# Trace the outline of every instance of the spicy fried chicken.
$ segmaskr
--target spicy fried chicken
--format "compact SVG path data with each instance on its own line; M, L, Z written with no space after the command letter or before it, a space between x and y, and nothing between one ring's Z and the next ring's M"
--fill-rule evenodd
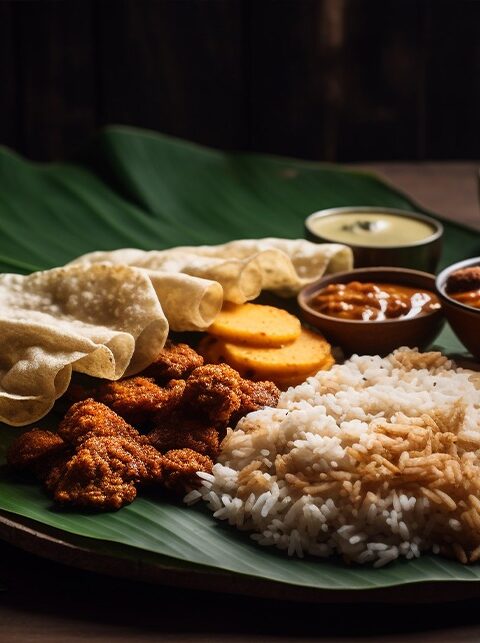
M49 478L53 470L63 466L71 456L73 450L59 435L49 431L35 428L19 436L10 446L7 452L7 462L11 467L21 471L28 471L44 482Z
M194 418L187 417L183 414L172 416L162 423L157 424L156 428L148 434L149 441L156 449L163 453L173 449L181 449L188 448L201 454L206 455L212 458L216 458L220 449L220 443L218 430L213 426L206 425L205 423Z
M264 406L277 404L280 393L279 389L271 382L255 382L243 379L237 371L225 364L208 364L194 370L187 380L183 396L183 400L188 407L197 414L205 417L221 429L225 429L228 424L239 419L249 412L258 410Z
M92 435L108 437L122 435L135 439L139 436L138 432L116 413L105 405L93 399L86 399L72 405L60 423L58 430L58 436L66 442L74 446L78 446L86 439Z
M8 451L8 463L16 469L31 471L41 480L57 502L98 510L117 509L133 500L141 484L159 483L175 493L183 493L199 485L198 471L209 472L220 449L220 439L228 426L236 423L242 416L266 406L275 406L281 391L271 382L252 382L242 378L238 372L226 364L202 364L202 358L186 345L168 344L148 373L162 382L162 387L150 377L136 376L117 381L104 382L86 388L76 385L69 388L69 398L80 400L72 405L59 425L58 434L34 429L19 437ZM136 428L150 431L149 435L141 435Z
M215 426L222 432L229 423L236 423L243 415L268 405L277 405L280 390L271 382L254 382L242 378L238 372L226 364L211 364L194 366L204 361L194 350L183 344L174 345L170 343L164 350L163 357L157 359L155 369L161 362L164 375L183 375L187 379L172 379L160 387L152 378L140 376L133 377L122 380L104 382L95 387L85 389L82 396L82 388L77 385L70 388L69 393L71 399L84 399L89 396L108 406L132 425L142 430L155 429L160 425L173 425L173 417L193 417L201 421L206 426Z
M202 455L189 448L169 450L164 456L164 486L175 493L183 495L200 485L201 479L198 477L197 472L204 472L208 473L212 472L213 462L208 456Z
M99 389L98 399L108 406L134 426L142 427L149 424L153 414L163 413L167 414L173 411L177 406L185 388L185 382L181 380L173 380L163 387L158 386L151 378L139 377L135 377L115 382L108 382Z
M163 460L157 450L126 435L110 436L100 436L92 435L83 441L73 457L66 464L54 488L54 497L58 502L99 509L117 509L131 502L136 496L136 485L161 481Z
M241 378L237 371L225 364L209 364L195 369L187 380L183 398L184 404L198 415L217 425L227 425L234 412L238 411L241 402L240 395L240 382Z
M109 408L99 402L89 399L73 405L62 422L57 436L35 429L24 434L14 442L7 456L7 460L11 467L29 469L45 482L46 487L58 502L96 509L117 509L133 500L136 495L136 485L161 481L163 457L148 441ZM54 448L58 450L56 459L50 459Z
M173 379L186 379L195 368L203 365L204 360L196 351L186 344L182 343L176 344L168 340L164 347L153 363L142 372L143 376L154 378L157 383L161 384L165 384Z
M77 386L71 389L70 397L77 400L91 397L109 407L133 426L140 428L148 427L153 416L161 413L170 414L177 406L183 393L185 385L184 380L172 380L164 387L158 386L152 378L136 376L122 380L105 382L94 388L86 389L83 398L81 392L81 388Z
M236 423L243 415L268 405L277 405L280 390L272 382L251 382L242 378L234 369L224 364L200 366L187 378L181 402L173 414L157 415L153 421L155 428L148 434L151 444L163 453L171 449L189 449L214 458L218 455L220 447L220 436L230 423Z
M12 443L7 452L7 460L9 464L17 469L32 469L44 460L56 455L65 451L66 445L62 438L59 435L52 432L35 428L21 435Z
M240 382L240 407L231 419L231 423L235 425L241 417L249 413L260 409L267 406L273 407L277 406L280 394L279 388L272 381L260 381L256 382L242 378Z

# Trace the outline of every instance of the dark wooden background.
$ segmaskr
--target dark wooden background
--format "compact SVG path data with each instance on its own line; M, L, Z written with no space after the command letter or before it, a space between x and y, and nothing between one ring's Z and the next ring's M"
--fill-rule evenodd
M123 123L149 128L221 148L263 151L331 161L341 160L479 158L480 80L480 0L0 0L0 141L37 160L69 157L104 123Z

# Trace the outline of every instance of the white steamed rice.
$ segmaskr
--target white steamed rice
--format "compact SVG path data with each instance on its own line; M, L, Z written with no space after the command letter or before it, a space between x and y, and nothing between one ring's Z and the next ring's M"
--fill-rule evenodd
M267 408L250 414L241 420L235 430L229 429L212 474L199 473L203 485L186 496L187 503L203 498L217 519L225 520L239 529L251 531L251 537L261 545L276 546L291 555L329 556L338 552L345 560L382 566L402 555L410 560L426 550L458 557L464 563L480 558L480 386L478 373L458 368L439 353L422 353L403 348L383 359L377 356L354 356L344 364L310 378L304 383L282 394L277 408Z

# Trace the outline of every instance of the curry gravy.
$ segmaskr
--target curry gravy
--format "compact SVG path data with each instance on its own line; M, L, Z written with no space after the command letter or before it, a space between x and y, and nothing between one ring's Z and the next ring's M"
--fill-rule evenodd
M330 284L321 290L310 300L309 305L320 313L333 317L350 320L379 321L391 319L410 318L428 313L440 308L440 303L436 295L431 291L395 284L352 282L345 284Z
M465 305L475 308L480 308L480 266L470 266L456 271L449 275L446 285L446 289L449 296L453 299Z
M480 308L480 288L474 289L468 291L450 294L449 295L451 298L465 305L476 308Z

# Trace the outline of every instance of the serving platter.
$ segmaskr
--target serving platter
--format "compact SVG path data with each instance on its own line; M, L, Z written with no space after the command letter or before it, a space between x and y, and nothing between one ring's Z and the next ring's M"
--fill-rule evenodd
M221 153L149 133L113 127L103 132L81 161L72 164L40 166L29 163L6 151L0 152L0 268L5 271L24 272L60 265L86 251L124 247L161 248L176 245L220 243L234 238L281 236L293 238L303 236L303 221L309 213L324 207L361 204L381 205L418 211L412 201L370 175L307 162L258 156ZM378 591L391 587L403 588L418 583L460 582L469 585L480 579L480 566L464 567L455 562L428 556L415 561L401 561L382 569L347 567L337 560L291 560L278 553L255 546L246 535L234 532L198 507L189 509L161 498L143 497L114 514L93 515L53 511L49 500L37 486L9 478L2 469L0 480L0 535L28 549L44 551L53 558L76 552L67 562L107 571L100 561L110 561L110 572L132 576L141 568L150 581L192 583L224 590L229 586L250 593L253 584L271 588L288 587L290 591L316 595L363 590ZM442 266L480 252L479 235L461 226L445 221L445 243ZM435 343L440 349L469 363L469 356L447 327ZM0 437L2 453L18 430L3 426Z
M400 604L451 602L477 598L480 594L480 585L475 582L452 580L448 582L428 581L405 585L398 585L365 591L310 588L289 583L276 582L247 575L225 572L209 567L181 564L176 560L153 555L128 547L102 543L101 541L77 537L65 532L49 529L38 523L1 511L0 516L0 539L28 552L70 567L138 582L183 588L193 590L241 595L275 600L318 603L369 603L373 602Z

